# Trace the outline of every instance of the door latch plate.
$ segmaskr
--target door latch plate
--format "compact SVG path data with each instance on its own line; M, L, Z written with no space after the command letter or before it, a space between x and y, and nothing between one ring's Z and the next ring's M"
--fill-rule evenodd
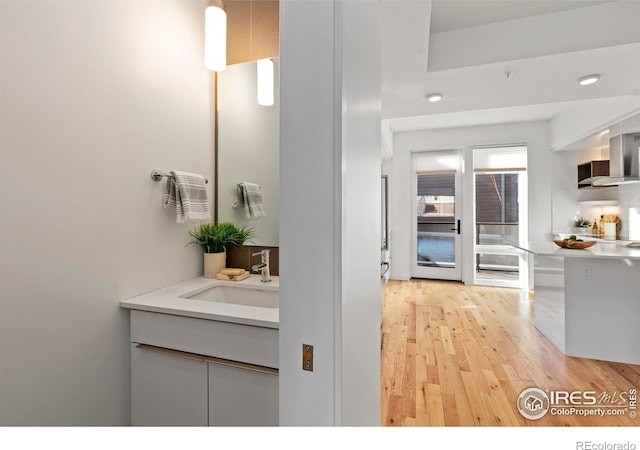
M303 359L302 357L303 362L302 366L303 370L313 372L313 345L303 344L302 349L303 347Z

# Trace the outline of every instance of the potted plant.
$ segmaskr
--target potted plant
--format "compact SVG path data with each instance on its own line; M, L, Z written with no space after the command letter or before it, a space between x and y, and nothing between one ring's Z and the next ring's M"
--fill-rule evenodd
M254 230L245 226L237 226L229 222L217 223L219 224L205 223L201 224L188 233L194 239L188 244L198 244L204 251L204 276L208 278L215 278L220 271L226 267L226 250L231 246L240 246L255 236Z
M577 217L574 221L574 232L577 234L588 234L590 226L591 226L591 222L581 217Z

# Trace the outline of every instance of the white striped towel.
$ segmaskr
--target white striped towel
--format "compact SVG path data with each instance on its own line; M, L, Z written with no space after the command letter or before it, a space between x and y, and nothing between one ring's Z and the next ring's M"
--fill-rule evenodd
M172 171L171 176L167 178L163 200L163 204L164 208L176 206L176 219L178 223L185 223L189 221L205 221L211 219L204 177L202 175L177 171Z
M247 219L254 219L260 217L265 217L266 215L264 208L261 189L259 185L247 182L242 182L237 185L237 198L233 205L234 208L240 205L244 205Z

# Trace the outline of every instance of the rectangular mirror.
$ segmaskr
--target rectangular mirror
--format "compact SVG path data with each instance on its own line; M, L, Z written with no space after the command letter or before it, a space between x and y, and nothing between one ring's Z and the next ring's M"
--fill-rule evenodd
M279 242L279 58L273 58L274 76L274 104L270 106L259 106L257 99L257 61L226 66L226 70L218 74L218 140L217 144L218 180L218 192L216 205L219 222L228 222L253 227L257 235L251 244L263 246L278 246ZM243 206L233 207L237 194L237 185L241 182L257 183L261 189L266 216L248 220Z

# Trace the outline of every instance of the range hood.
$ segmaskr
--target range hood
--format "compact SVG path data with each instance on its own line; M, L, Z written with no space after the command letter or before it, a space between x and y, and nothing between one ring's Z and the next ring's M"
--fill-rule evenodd
M621 184L634 183L640 183L640 134L621 134L610 139L610 153L609 176L599 178L593 181L593 186L613 186Z

